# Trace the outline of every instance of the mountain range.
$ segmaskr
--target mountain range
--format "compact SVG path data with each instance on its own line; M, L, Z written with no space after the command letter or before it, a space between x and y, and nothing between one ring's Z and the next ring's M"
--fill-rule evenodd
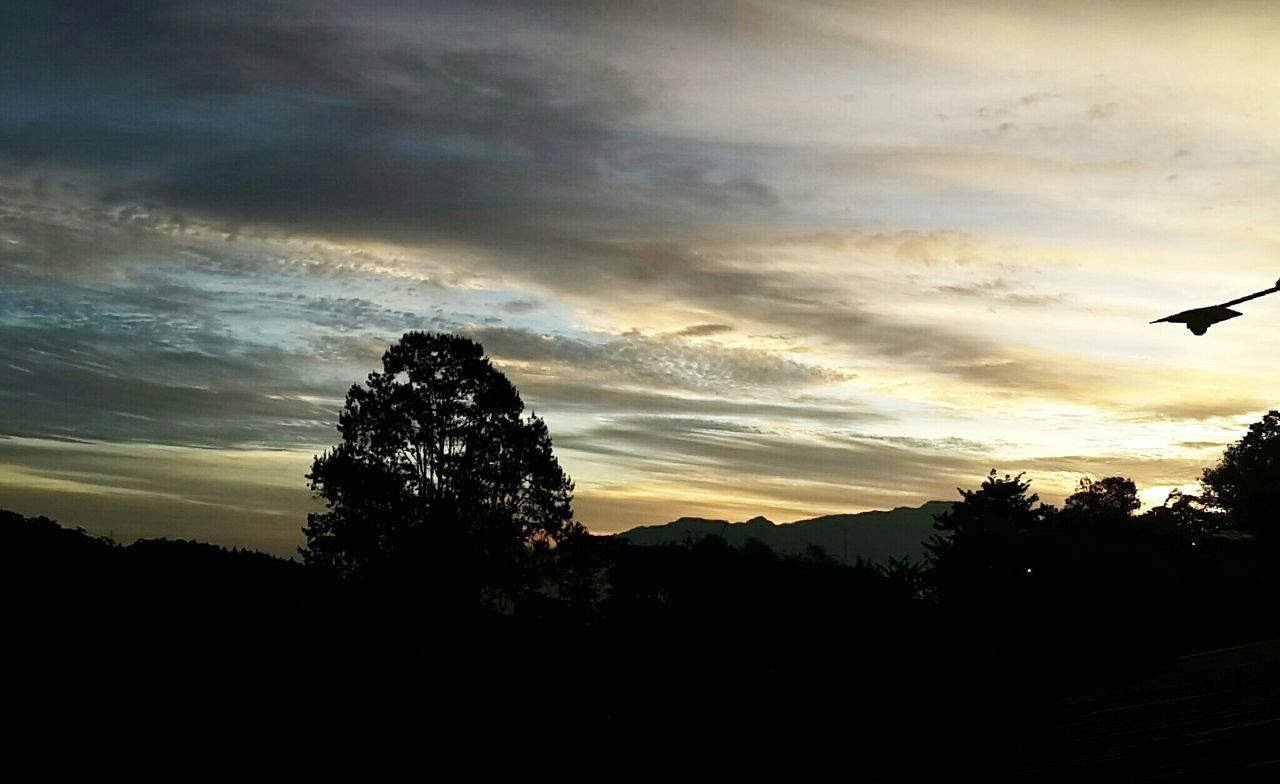
M812 546L820 546L833 558L851 564L859 557L866 561L883 563L890 558L911 558L917 561L925 556L924 542L937 532L933 528L934 516L950 509L952 502L930 501L918 507L900 507L892 510L821 516L780 525L760 516L741 522L691 517L683 517L669 523L638 527L616 535L634 544L648 546L693 541L708 536L723 536L729 544L740 546L753 537L781 554L803 554Z

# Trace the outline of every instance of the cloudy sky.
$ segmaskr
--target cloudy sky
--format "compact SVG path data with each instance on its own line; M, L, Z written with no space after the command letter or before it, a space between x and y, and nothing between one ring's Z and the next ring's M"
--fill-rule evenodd
M476 337L550 427L559 457L578 485L574 509L591 530L610 531L687 515L784 520L953 498L992 469L1027 472L1044 498L1057 501L1082 476L1131 475L1153 501L1191 480L1275 400L1280 297L1242 305L1247 315L1200 337L1150 319L1269 287L1280 271L1280 10L1266 4L1122 2L562 2L48 2L8 4L0 31L0 506L116 535L190 537L290 554L311 503L304 476L313 455L336 442L336 413L346 388L374 368L388 343L409 329L448 330Z

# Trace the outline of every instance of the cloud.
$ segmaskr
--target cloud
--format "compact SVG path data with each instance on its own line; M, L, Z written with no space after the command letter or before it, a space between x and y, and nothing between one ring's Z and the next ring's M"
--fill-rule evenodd
M834 511L921 503L931 498L950 497L957 483L968 484L965 477L978 476L985 459L948 443L896 444L857 434L809 433L805 438L737 424L696 418L623 416L581 434L557 439L558 448L596 455L632 469L643 466L646 484L656 493L666 486L685 492L700 488L706 494L725 495L726 485L737 489L718 505L746 511L754 505L757 512L787 508L792 516ZM641 521L591 520L599 530L616 530ZM675 515L681 507L668 503L665 515ZM651 507L650 516L660 517L659 507ZM896 489L910 487L909 493Z
M368 11L382 23L356 25L325 9L312 9L302 25L285 7L253 6L229 15L204 6L178 4L103 19L93 7L65 4L59 11L28 14L27 42L13 42L42 65L33 90L56 78L66 100L0 123L0 139L11 165L85 168L109 176L109 198L157 201L228 221L345 236L419 241L444 236L466 241L496 230L508 236L538 235L570 215L606 220L618 209L652 212L679 205L699 211L766 207L773 202L769 189L746 171L695 145L674 149L630 132L626 125L648 105L629 79L607 63L561 56L544 50L413 40L397 34L390 8ZM104 91L114 96L111 102L81 99ZM446 15L434 21L444 32L450 25ZM49 37L72 38L46 49Z
M505 324L506 319L538 316L535 300L500 297L468 314L468 290L401 275L393 260L279 239L226 242L225 236L198 222L176 223L149 213L10 201L0 274L9 284L0 294L0 364L22 378L0 390L13 403L0 418L0 433L30 437L131 442L226 448L293 448L329 442L338 405L347 386L373 368L386 345L408 329L456 331L476 338L522 383L550 379L589 380L592 388L642 387L649 390L742 397L844 382L850 374L762 349L725 347L703 340L730 328L708 323L686 334L585 333L577 337ZM802 407L775 405L774 413L795 412ZM130 255L130 247L148 249L142 257Z
M333 386L308 381L308 360L291 352L245 345L203 334L196 339L200 349L183 347L147 331L95 319L91 313L79 326L52 329L0 328L0 367L20 381L0 389L0 433L22 437L166 444L189 446L283 448L320 443L330 438L336 415Z
M545 304L536 300L526 299L519 299L503 303L500 307L506 313L518 315L532 312L544 306Z
M943 285L935 288L937 292L956 296L991 300L995 302L1018 305L1041 306L1062 302L1065 298L1064 294L1049 295L1018 291L1013 283L1003 277L976 283Z
M692 325L684 328L675 333L678 337L704 337L733 331L734 328L730 325L724 324L709 323Z
M563 292L598 297L609 290L624 291L632 302L674 298L769 329L804 335L811 341L824 342L915 365L945 375L961 376L974 382L1022 386L1022 360L973 335L946 325L912 322L876 312L850 294L847 280L838 285L803 274L732 262L716 255L665 243L628 249L600 245L593 258L613 261L582 269L566 263L539 269L541 282L556 286Z
M1130 409L1127 415L1136 421L1160 422L1165 421L1199 421L1219 419L1237 419L1247 416L1259 417L1275 406L1273 401L1260 398L1231 396L1212 400L1195 399L1153 403L1137 409Z
M779 395L760 394L754 397L736 390L707 390L702 394L658 392L649 388L601 383L578 379L523 373L518 369L508 368L507 372L518 380L518 386L525 400L540 410L565 414L587 414L595 416L628 415L660 415L744 422L806 423L811 427L844 427L888 420L888 416L862 403L842 397L820 397L792 394L779 401Z
M287 557L296 555L306 511L315 508L303 477L313 456L308 453L278 452L236 452L113 443L74 443L0 437L0 492L5 508L27 514L45 514L71 526L82 526L96 535L113 535L117 541L128 542L140 537L193 538L227 545L262 549Z
M12 166L84 169L111 186L106 210L155 222L157 211L133 208L149 200L223 226L414 244L441 244L468 255L470 269L559 296L581 300L679 302L725 321L796 334L861 354L890 358L979 384L1019 384L1027 375L1013 368L1020 361L952 323L924 323L893 317L849 294L850 288L747 258L695 235L778 213L783 208L777 188L757 163L758 151L656 132L642 119L661 110L661 93L623 69L589 55L571 58L523 40L502 46L478 46L476 21L443 16L437 33L421 38L402 35L404 17L392 6L373 8L365 25L349 24L330 5L319 8L301 25L283 9L263 5L236 16L203 6L174 5L75 27L76 47L41 53L45 73L73 97L111 87L112 103L70 100L14 115L0 130ZM913 232L895 238L904 253L926 253L931 234ZM26 22L42 31L30 40L56 33L55 17L35 13ZM98 12L78 5L62 9L74 17ZM181 234L183 224L176 219L162 230ZM653 15L665 25L675 21L664 12ZM387 324L405 316L388 312Z
M1122 476L1134 480L1140 491L1147 488L1184 485L1195 481L1206 464L1202 457L1162 455L1150 456L1120 455L1114 456L1075 453L1053 456L1042 456L1017 462L1017 470L1026 472L1033 481L1033 487L1046 502L1058 503L1074 490L1079 479L1085 476L1095 477Z
M473 327L460 330L481 343L489 355L502 362L522 364L526 374L568 375L588 377L602 373L607 379L642 384L658 389L752 389L785 390L793 387L838 383L849 378L845 372L788 359L771 352L692 342L682 338L658 337L629 334L618 336L597 336L592 340L542 334L503 327Z
M1115 114L1118 108L1118 104L1114 102L1107 102L1105 103L1096 103L1090 106L1088 113L1089 119L1103 119L1108 118Z

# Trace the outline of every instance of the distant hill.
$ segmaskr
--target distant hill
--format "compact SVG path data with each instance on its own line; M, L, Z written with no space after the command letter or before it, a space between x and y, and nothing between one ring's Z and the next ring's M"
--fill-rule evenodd
M34 609L53 603L70 601L87 607L97 604L124 607L172 605L202 602L206 605L264 608L275 602L296 601L315 592L316 578L302 564L255 551L233 549L187 540L140 539L126 546L77 528L65 527L47 517L28 517L0 508L0 588L24 597L24 606Z
M723 536L731 545L740 546L751 538L759 539L780 554L803 554L810 546L819 545L833 558L851 563L860 557L868 561L883 562L892 557L920 559L926 554L922 543L936 532L932 527L934 516L950 509L952 502L930 501L919 507L900 507L892 510L825 516L778 525L761 516L737 523L702 518L684 517L666 524L639 527L616 535L634 544L648 546L697 540L707 536Z

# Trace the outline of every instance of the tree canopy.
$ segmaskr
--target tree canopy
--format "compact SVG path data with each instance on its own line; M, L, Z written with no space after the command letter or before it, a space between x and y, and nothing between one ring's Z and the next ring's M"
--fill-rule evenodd
M365 384L351 386L339 419L340 443L315 459L308 477L315 496L325 502L328 511L308 515L304 561L333 569L344 576L402 580L433 580L450 590L475 590L493 602L536 586L554 548L583 529L572 521L571 498L573 486L554 456L547 426L537 415L524 416L524 404L512 383L492 365L479 344L460 336L410 331L384 353L381 372L370 373Z
M1280 538L1280 531L1275 524L1276 510L1280 508L1280 411L1271 410L1259 421L1251 425L1244 436L1226 449L1220 462L1215 466L1204 470L1201 481L1205 489L1203 497L1207 504L1224 512L1234 527L1253 532L1261 538L1274 540Z
M1133 480L1119 476L1111 476L1096 481L1088 477L1081 479L1075 492L1065 500L1064 506L1066 510L1083 512L1091 515L1109 517L1125 517L1130 515L1140 507L1137 488Z
M937 516L934 528L940 532L927 545L931 555L933 577L940 589L960 593L990 596L1005 590L1010 579L1018 579L1031 568L1031 534L1039 530L1054 511L1052 507L1040 504L1038 495L1030 492L1030 481L1024 481L1022 474L1001 476L993 469L977 490L959 490L962 497L950 510Z

